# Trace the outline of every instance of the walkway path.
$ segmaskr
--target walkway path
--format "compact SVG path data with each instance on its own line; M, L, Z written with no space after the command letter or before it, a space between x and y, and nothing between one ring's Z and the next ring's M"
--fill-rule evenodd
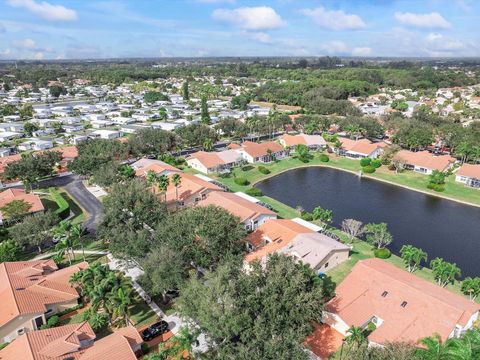
M84 252L87 255L108 255L109 253L108 251L90 250L84 250ZM40 260L49 258L54 256L56 254L53 252L49 252L37 256L33 259L36 260ZM83 251L81 250L74 250L72 251L76 254L82 255L83 253Z

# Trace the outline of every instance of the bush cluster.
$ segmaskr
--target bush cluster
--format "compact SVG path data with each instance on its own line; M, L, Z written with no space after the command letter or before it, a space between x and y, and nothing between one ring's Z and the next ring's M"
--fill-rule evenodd
M373 173L377 170L376 169L375 167L371 165L366 165L368 166L363 166L362 169L363 172L369 174Z
M443 192L445 189L445 185L443 184L428 183L427 188L433 190L437 192Z
M250 184L250 183L247 179L243 178L240 178L238 177L234 179L234 182L238 185L242 186L246 186Z
M260 189L252 187L246 190L245 193L251 196L255 196L258 197L263 195L263 193Z
M372 159L367 157L366 158L362 158L360 161L360 165L363 167L369 166L371 163Z
M380 248L382 249L378 249L374 250L374 253L375 257L382 259L387 259L391 257L391 252L389 249L385 248Z
M325 154L321 154L320 157L320 161L323 162L329 162L329 156Z
M271 171L264 166L259 166L258 168L259 172L266 175L271 173Z
M251 165L246 165L242 167L241 170L244 171L249 171L253 169L254 167Z
M376 159L375 159L371 161L371 166L372 166L376 168L378 168L382 166L382 162L380 160Z

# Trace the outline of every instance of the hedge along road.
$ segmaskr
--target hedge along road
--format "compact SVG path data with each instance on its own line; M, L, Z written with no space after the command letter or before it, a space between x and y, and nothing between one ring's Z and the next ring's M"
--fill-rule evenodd
M71 174L65 176L52 178L41 182L41 187L51 187L49 186L63 187L67 192L83 210L87 212L89 216L88 217L83 224L84 228L89 232L94 235L101 220L102 214L102 203L92 194L87 190L82 181L77 175Z
M436 257L441 257L448 261L456 263L462 270L462 276L478 276L480 272L480 237L480 208L466 205L399 187L367 178L360 178L350 173L330 168L311 167L291 170L265 180L256 185L266 195L293 207L300 205L307 211L311 211L317 206L332 210L334 215L334 226L340 227L343 219L352 218L365 222L383 222L387 223L395 241L389 246L394 253L398 254L401 247L406 244L422 248L429 254L429 261Z

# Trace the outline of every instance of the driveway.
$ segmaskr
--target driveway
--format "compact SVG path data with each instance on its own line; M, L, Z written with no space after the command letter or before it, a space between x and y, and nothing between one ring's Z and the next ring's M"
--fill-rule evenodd
M67 192L79 205L83 209L88 212L89 216L83 225L85 229L93 235L95 235L98 226L101 220L102 212L102 204L92 193L87 190L82 181L77 175L71 174L66 174L66 175L42 181L40 186L50 186L63 187Z

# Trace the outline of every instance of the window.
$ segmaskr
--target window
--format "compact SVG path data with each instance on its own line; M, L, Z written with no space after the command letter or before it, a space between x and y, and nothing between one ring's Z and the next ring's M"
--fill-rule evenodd
M407 302L405 301L403 301L400 306L403 308L405 308L407 304Z
M381 296L384 297L386 297L388 295L388 291L384 291Z
M41 317L38 317L34 319L34 323L35 327L37 330L41 328L40 327L44 324L43 317L39 316Z

